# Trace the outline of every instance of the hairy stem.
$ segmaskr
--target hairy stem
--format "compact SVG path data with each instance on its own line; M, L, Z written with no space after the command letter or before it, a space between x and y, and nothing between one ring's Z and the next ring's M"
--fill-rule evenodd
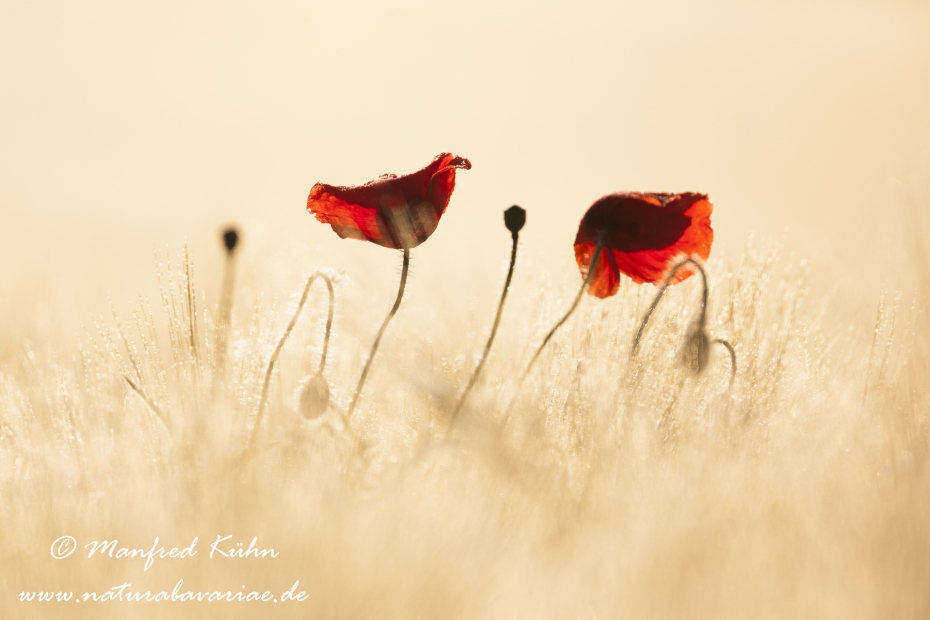
M711 342L711 344L718 344L724 346L727 350L731 359L731 377L728 386L728 390L732 389L733 384L735 380L737 371L737 360L734 347L727 341L723 339L716 339Z
M708 299L708 290L706 274L702 265L692 258L686 258L675 265L670 271L659 291L646 313L635 336L631 352L631 357L637 354L642 335L651 317L674 277L680 269L690 264L694 266L700 271L702 278L703 286L700 315L698 320L698 324L702 330L706 321L706 310Z
M498 329L504 305L512 278L516 260L518 241L518 231L512 234L512 248L509 267L493 326L481 358L456 406L451 415L449 425L450 429L454 424L457 417L469 393L475 384L485 363Z
M568 319L575 310L579 304L582 296L593 278L596 271L597 262L605 244L607 233L606 229L601 234L591 261L585 278L571 306L564 316L559 320L546 336L534 355L521 377L521 381L526 378L542 351L555 333Z
M330 278L322 274L317 274L325 281L328 291L329 297L328 312L323 345L319 367L317 374L321 374L324 372L327 359L328 349L331 334L331 330L334 314L334 291L332 282Z
M215 339L216 345L214 368L214 373L218 377L224 373L226 360L228 332L230 327L232 303L235 275L235 255L231 252L227 252L225 267L221 291L219 309L216 327L216 335Z
M389 323L396 313L403 297L408 272L409 262L409 248L405 247L403 251L403 264L398 292L394 304L382 324L377 334L364 367L352 400L345 416L346 421L351 418L364 385L372 362L374 358L383 335Z
M319 277L325 280L330 295L329 310L320 368L320 373L322 373L326 359L333 316L334 297L332 283L327 276L317 273L309 277L296 310L282 337L271 356L265 376L256 420L252 430L249 445L249 451L254 449L263 417L265 405L274 367L280 353L285 343L296 323L307 298L313 282Z

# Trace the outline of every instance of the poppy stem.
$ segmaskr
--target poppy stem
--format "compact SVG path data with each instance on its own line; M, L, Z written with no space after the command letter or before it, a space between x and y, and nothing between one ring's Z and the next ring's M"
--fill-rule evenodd
M331 279L325 275L319 274L320 277L324 279L328 290L329 297L328 312L321 357L317 374L323 374L326 362L331 333L331 329L334 316L334 289Z
M601 233L594 253L585 278L571 306L567 312L556 324L547 335L539 347L522 375L521 380L524 380L531 370L537 359L547 344L555 333L568 319L575 310L579 304L583 294L588 287L593 278L596 271L597 263L606 241L608 230L606 229Z
M327 285L329 293L329 310L320 365L320 374L322 372L326 359L329 344L331 327L333 317L334 295L333 288L330 278L323 274L317 273L310 276L305 286L297 308L281 339L270 357L268 366L265 376L256 420L251 433L248 451L252 451L255 446L263 416L268 391L274 366L285 343L296 323L307 298L312 285L317 278L323 278Z
M702 265L691 257L684 259L678 263L671 269L658 293L643 318L634 340L631 352L631 357L637 354L642 335L651 317L674 277L680 269L690 264L696 267L700 272L702 277L703 287L701 303L701 309L698 321L699 328L703 330L706 320L706 310L708 299L708 290L706 274Z
M449 423L450 430L454 424L461 409L469 393L475 384L484 365L497 332L514 270L517 252L518 240L519 231L512 232L512 247L509 267L492 329L481 358L456 406L451 415Z
M737 361L734 347L727 341L723 339L716 339L711 342L711 344L720 344L726 348L731 358L731 375L728 387L728 391L732 388L737 372Z
M364 385L372 362L376 353L381 339L389 323L396 313L400 305L404 292L408 273L410 252L409 247L404 247L403 252L403 260L402 269L398 293L393 306L386 317L377 334L364 367L351 403L346 413L345 418L347 421L351 418Z
M227 251L224 273L220 297L220 304L216 327L214 371L217 377L221 376L224 372L226 359L228 335L231 319L232 302L235 277L235 256L233 251Z

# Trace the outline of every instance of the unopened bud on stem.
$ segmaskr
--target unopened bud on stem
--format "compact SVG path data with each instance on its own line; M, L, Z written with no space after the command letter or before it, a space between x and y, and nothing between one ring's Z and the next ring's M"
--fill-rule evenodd
M229 254L233 253L239 241L239 235L237 229L234 227L230 227L225 230L222 237L223 238L223 242Z
M307 380L300 390L299 397L299 411L306 419L316 419L325 413L328 407L330 399L330 392L328 384L321 372Z
M469 393L477 381L490 350L500 323L501 316L513 274L516 260L519 232L525 224L526 218L526 211L515 204L503 212L505 225L512 235L512 243L510 263L504 286L492 328L482 356L465 389L450 417L449 430L453 426L458 415L462 408Z
M684 366L694 374L699 374L707 367L710 349L710 340L704 329L702 322L697 321L689 327L681 354L681 361Z
M504 220L506 228L516 237L525 224L526 220L526 211L522 208L516 205L514 205L504 211Z

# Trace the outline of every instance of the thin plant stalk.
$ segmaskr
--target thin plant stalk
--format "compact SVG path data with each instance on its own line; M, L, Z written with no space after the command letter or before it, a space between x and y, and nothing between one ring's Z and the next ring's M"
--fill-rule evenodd
M123 378L132 390L136 392L162 423L168 434L169 438L173 438L171 429L168 423L167 417L157 405L147 396L145 392L130 379L127 375L123 375Z
M324 281L328 289L329 299L327 319L325 330L323 346L318 370L317 374L323 374L327 360L328 348L330 340L332 323L334 316L334 290L332 282L330 278L323 274L318 274Z
M636 334L630 356L635 356L638 352L639 345L644 331L648 322L677 272L686 265L694 265L701 274L703 287L702 292L700 313L698 319L692 325L690 338L698 338L697 348L701 349L717 344L723 346L729 353L731 364L731 374L727 390L731 390L737 374L737 361L735 349L727 340L718 338L708 342L705 329L706 323L706 314L709 292L706 273L702 265L692 258L685 258L675 265L670 271L658 293L646 313ZM702 355L699 352L696 356L699 360L693 369L695 373L700 373L706 365L706 354ZM689 340L690 344L695 340Z
M704 329L706 318L706 311L708 299L708 290L706 274L702 265L692 258L685 258L674 266L669 273L655 298L646 313L635 336L631 352L631 356L635 356L638 352L639 345L644 331L659 302L664 295L672 280L680 269L690 264L696 267L701 274L703 285L700 315L698 321L699 328Z
M195 364L199 361L199 354L197 346L196 319L196 305L193 284L192 262L188 245L185 243L185 281L187 297L190 347L191 355Z
M731 390L735 380L737 371L737 361L734 347L727 341L723 339L716 339L711 342L711 344L718 344L726 348L729 354L731 361L731 375L727 390Z
M124 333L116 311L108 297L108 300L113 318L116 325L117 332L120 336L138 381L138 385L125 373L120 374L133 391L136 392L145 403L161 422L164 426L170 438L174 439L168 417L154 402L145 392L142 388L142 374L136 353Z
M529 363L522 376L520 381L524 380L529 373L545 347L555 333L568 319L575 310L579 304L583 294L588 287L596 270L597 262L604 247L608 231L605 229L600 236L586 276L571 306L564 316L561 318L546 336Z
M229 250L226 257L216 330L215 374L220 377L224 371L226 359L228 334L230 326L235 276L235 253Z
M331 326L333 318L334 295L331 280L326 275L318 273L309 277L294 315L270 358L263 385L256 421L253 427L249 443L249 452L254 449L263 417L265 405L274 367L280 353L285 343L296 323L307 298L312 285L317 278L323 278L327 285L329 293L329 308L319 373L322 373L325 365L330 338Z
M404 293L408 272L410 251L408 247L404 247L403 252L403 261L399 287L396 299L392 307L381 326L377 334L364 367L354 394L353 398L345 416L346 421L350 419L357 404L360 395L366 381L369 370L378 348L382 337L388 325L396 313L400 305Z
M518 241L518 232L512 233L512 248L509 267L505 282L492 329L481 358L456 406L451 415L449 425L450 429L454 424L459 413L464 404L469 393L475 384L485 363L498 329L503 309L513 275L517 253Z

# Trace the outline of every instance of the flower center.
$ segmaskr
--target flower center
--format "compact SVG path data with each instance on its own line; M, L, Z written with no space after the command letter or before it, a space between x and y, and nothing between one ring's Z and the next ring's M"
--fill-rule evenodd
M638 237L640 235L642 228L641 224L639 222L631 221L621 221L618 227L628 236L632 238Z

